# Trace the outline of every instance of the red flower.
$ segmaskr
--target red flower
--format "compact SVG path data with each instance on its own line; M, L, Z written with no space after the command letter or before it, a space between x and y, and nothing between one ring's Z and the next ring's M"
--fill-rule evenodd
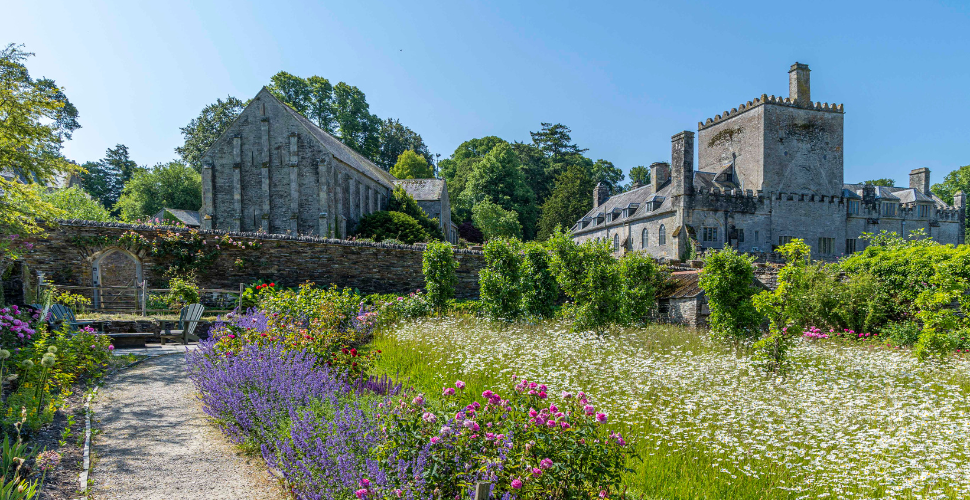
M356 357L357 355L357 351L355 348L351 348L353 349L350 349L350 353L352 357Z
M270 283L269 286L271 287L275 287L275 283Z
M357 367L357 363L355 362L353 362L352 365L353 368L356 368Z
M348 350L345 348L343 348L341 352L346 355L347 354L349 354Z

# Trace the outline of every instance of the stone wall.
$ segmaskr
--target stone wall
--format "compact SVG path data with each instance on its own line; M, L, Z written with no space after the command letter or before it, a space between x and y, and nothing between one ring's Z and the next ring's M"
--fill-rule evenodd
M259 248L239 248L233 245L222 245L214 262L198 275L201 288L238 289L240 283L247 284L259 279L287 287L310 281L322 286L336 285L357 288L363 293L392 293L407 292L424 287L422 268L422 247L355 242L309 237L204 230L198 232L207 238L207 245L216 245L216 237L228 236L238 243L259 242ZM163 274L169 261L167 257L151 255L151 250L143 245L118 245L117 239L130 230L150 240L165 232L186 233L186 229L113 223L96 223L85 221L63 221L50 227L46 238L34 241L35 247L24 259L33 279L40 270L54 284L91 286L94 281L94 265L100 257L116 249L126 252L138 261L141 274L150 287L162 288L168 283ZM455 249L455 257L459 264L456 293L459 298L478 297L478 272L484 265L483 252Z

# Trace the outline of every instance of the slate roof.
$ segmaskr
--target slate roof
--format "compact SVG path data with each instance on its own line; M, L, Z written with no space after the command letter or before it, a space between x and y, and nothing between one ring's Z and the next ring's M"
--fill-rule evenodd
M364 174L379 182L383 182L388 188L393 188L393 182L396 178L340 141L330 134L314 124L307 118L278 99L264 86L258 96L268 96L280 104L298 121L338 159Z
M585 228L573 230L577 234L623 223L630 220L644 216L651 212L662 212L670 209L672 201L669 195L673 188L673 184L669 181L660 188L659 192L654 193L652 185L648 185L615 195L609 198L601 205L588 211L580 220L591 220L597 217L603 217L608 213L629 208L635 209L625 217L621 217L608 222L604 218L603 222L594 225L592 223ZM654 208L654 200L660 203L658 207Z
M417 201L436 201L442 199L446 186L446 181L442 179L401 179L399 180L394 180L393 184L400 187L409 194Z
M173 217L184 224L189 227L200 227L200 217L198 211L185 210L181 209L164 208L153 217L163 221L167 212L169 214Z
M921 202L934 203L941 208L947 208L948 206L945 202L931 193L927 194L914 188L875 186L876 199L889 200L895 200L901 203L912 203ZM843 193L853 195L848 197L855 198L861 198L863 193L864 184L844 184L843 189Z
M674 285L673 290L668 295L662 298L676 299L696 297L704 293L699 284L699 271L680 271L671 273L671 281Z

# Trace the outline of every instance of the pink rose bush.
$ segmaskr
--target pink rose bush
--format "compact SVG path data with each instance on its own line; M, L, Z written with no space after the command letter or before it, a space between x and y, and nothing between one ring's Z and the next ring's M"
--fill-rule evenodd
M384 442L377 452L382 462L392 458L402 463L423 463L423 481L434 486L442 498L461 498L477 481L493 482L492 496L496 498L544 499L549 498L592 498L617 490L625 465L634 452L620 434L606 428L607 414L597 411L587 395L581 392L574 397L566 392L560 401L550 402L546 386L516 377L514 387L508 394L487 390L466 405L465 384L458 380L453 387L442 388L440 402L428 401L421 395L402 395L385 403L378 418ZM402 483L397 488L410 486Z

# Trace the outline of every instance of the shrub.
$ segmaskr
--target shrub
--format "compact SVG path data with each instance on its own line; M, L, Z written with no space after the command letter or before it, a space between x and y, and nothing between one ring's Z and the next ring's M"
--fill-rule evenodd
M525 244L521 269L522 310L526 316L539 319L552 317L559 293L557 284L549 268L549 255L544 246L537 242L530 242Z
M422 260L422 270L425 280L428 301L432 307L439 311L445 308L448 300L454 297L457 280L456 271L458 264L455 259L451 243L432 242L424 249Z
M557 227L553 234L546 243L551 255L550 267L560 288L572 301L564 310L564 314L573 317L573 330L592 330L600 332L615 324L623 322L623 281L618 261L612 256L612 250L606 242L586 241L581 246L572 241L571 234Z
M496 239L488 242L484 248L485 267L480 272L480 280L481 296L484 312L489 316L496 319L514 320L520 316L522 296L521 287L521 258L519 254L522 244L516 239Z
M171 310L178 311L185 306L199 302L199 289L194 280L191 276L186 276L182 277L173 277L169 282L169 288L170 290L165 299L166 303Z
M486 240L497 238L522 238L522 227L517 214L514 212L506 209L488 199L486 199L475 204L472 210L472 219L476 227L480 228Z
M480 244L484 242L484 235L481 230L474 226L474 224L470 221L465 221L458 225L458 231L461 238L471 243L475 243Z
M623 282L623 315L626 320L635 324L643 324L649 322L649 314L655 303L655 283L658 267L653 259L648 255L637 252L629 252L620 259L620 272Z
M712 332L722 336L736 339L753 338L760 334L758 329L762 317L755 308L752 299L757 292L754 283L752 259L727 246L723 249L710 253L700 274L699 284L706 294L710 311L709 324Z
M768 335L754 344L755 356L766 370L776 372L785 371L789 362L787 355L792 340L804 332L812 305L806 300L810 264L810 247L800 239L795 239L777 250L786 258L786 265L779 271L777 288L773 291L765 290L756 295L753 300L756 310L770 320L770 328Z
M922 361L932 358L944 359L956 349L959 337L965 336L970 324L965 314L970 310L970 299L967 295L967 282L953 273L949 272L948 266L944 266L931 280L927 288L922 291L916 299L915 304L919 309L915 316L922 322L923 328L914 347L914 354ZM955 302L959 307L953 307Z
M403 213L392 211L380 211L363 216L354 234L364 237L367 237L379 242L388 239L394 239L403 241L407 244L428 241L428 234L414 218Z
M425 232L428 238L443 241L444 237L439 220L430 218L426 212L418 205L416 200L399 186L395 187L389 200L388 209L390 211L402 213L415 219ZM427 239L420 241L429 241Z
M901 346L912 346L919 340L920 330L919 325L913 321L901 321L899 322L891 322L884 326L880 332L883 337L887 337L894 345Z

